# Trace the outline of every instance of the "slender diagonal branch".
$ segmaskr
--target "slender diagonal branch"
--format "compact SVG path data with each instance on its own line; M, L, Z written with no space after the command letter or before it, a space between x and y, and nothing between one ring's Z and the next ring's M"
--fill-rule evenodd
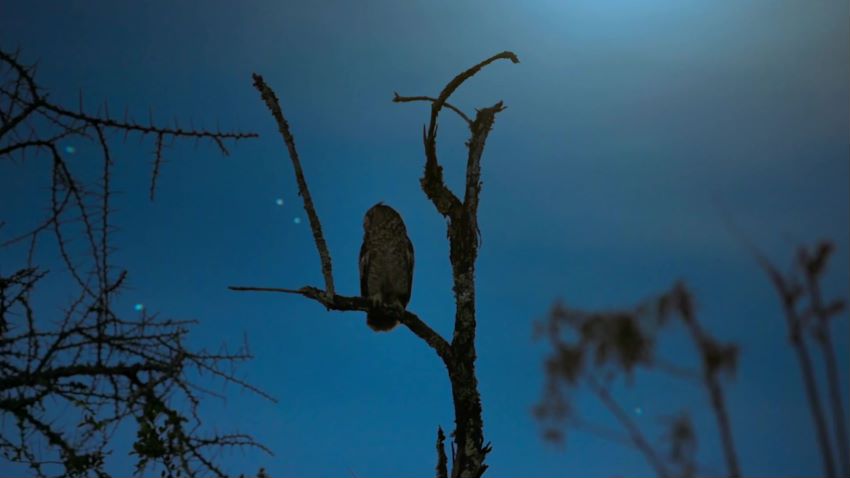
M591 377L587 377L587 381L591 389L628 432L631 439L634 444L644 455L647 460L655 470L658 476L662 478L670 476L669 472L663 461L657 454L638 427L634 422L604 387Z
M703 370L703 382L707 389L718 426L725 457L727 464L728 476L733 477L741 476L731 428L731 424L722 388L718 378L718 372L725 367L735 367L732 363L724 363L725 357L718 353L721 348L716 343L702 328L695 314L690 293L682 283L678 283L674 288L674 296L678 299L681 318L685 324L695 345L700 351Z
M751 247L750 251L768 276L781 300L789 332L789 339L794 349L801 367L807 398L815 427L817 440L821 453L825 476L835 476L835 468L825 416L814 374L814 368L807 345L803 337L801 319L796 310L796 305L801 293L799 286L788 282L778 270L755 248Z
M335 293L333 281L331 258L328 248L323 236L320 222L313 203L301 166L294 140L275 93L264 81L261 75L253 74L254 86L260 93L264 102L271 112L277 123L280 132L285 142L294 167L299 191L304 203L304 207L309 219L311 228L321 261L327 296L333 297Z

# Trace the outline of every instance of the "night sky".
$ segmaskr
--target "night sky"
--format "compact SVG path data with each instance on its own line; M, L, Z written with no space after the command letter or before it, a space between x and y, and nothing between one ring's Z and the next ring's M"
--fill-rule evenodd
M38 62L38 80L54 101L76 106L80 89L92 113L106 99L111 111L146 119L150 107L157 122L259 132L260 138L239 143L224 158L213 144L178 142L166 150L155 202L148 199L153 143L114 136L115 265L129 269L128 286L115 303L120 311L136 315L136 305L167 317L199 319L192 345L214 349L224 342L236 347L246 337L256 358L241 369L247 379L279 400L275 404L229 386L226 404L212 399L201 408L210 427L250 432L276 453L226 452L220 459L231 473L254 473L261 465L274 475L329 476L433 475L436 426L453 429L451 393L444 366L430 348L403 327L382 335L368 330L363 313L333 313L299 296L231 292L227 285L290 287L322 284L319 261L283 142L250 80L256 71L276 90L293 132L334 263L337 290L349 296L359 293L357 262L365 210L382 200L402 213L417 254L410 309L446 337L451 335L454 307L444 221L418 187L424 161L421 136L430 108L423 103L393 104L392 94L436 96L452 76L495 53L511 49L522 63L495 62L462 87L451 101L469 113L502 99L508 108L498 116L484 155L480 223L483 241L477 269L478 371L487 439L493 443L488 476L648 476L653 471L637 451L582 432L569 432L562 447L545 442L530 411L543 394L545 345L532 340L534 322L543 318L556 300L584 309L628 307L683 280L694 290L700 321L716 337L742 346L738 373L726 392L742 469L747 476L815 476L822 470L806 399L780 307L771 285L729 226L730 221L778 265L789 264L796 246L829 237L838 247L824 286L829 297L849 295L850 55L847 1L838 1L388 1L0 2L0 47L21 50L24 63ZM691 408L700 438L698 458L706 475L724 473L721 447L703 388L685 383L676 388L639 373L632 387L618 387L618 397L653 438L659 416ZM0 165L0 240L36 222L49 205L50 164L45 157ZM448 112L442 117L438 150L450 188L464 184L466 125ZM834 329L846 405L848 394L848 321L845 313ZM126 476L135 461L122 453L134 437L129 428L116 434L109 468ZM96 144L74 140L72 163L86 172L86 159L100 161ZM39 298L46 310L59 310L71 295L57 282ZM611 419L588 392L575 400L588 417L613 426ZM21 267L21 248L0 250L0 274ZM696 358L672 338L669 360L695 365ZM56 252L45 245L36 262L60 268ZM0 475L21 472L0 462Z

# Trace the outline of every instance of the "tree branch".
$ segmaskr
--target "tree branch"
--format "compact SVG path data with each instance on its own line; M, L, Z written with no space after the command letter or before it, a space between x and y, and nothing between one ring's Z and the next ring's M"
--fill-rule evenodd
M398 103L422 101L436 102L437 98L425 96L401 96L396 92L394 92L394 97L392 101ZM444 102L444 106L455 112L466 122L468 127L472 128L472 121L463 111L447 102Z
M433 102L429 125L427 133L423 132L426 158L425 174L421 180L423 190L441 214L447 217L454 216L460 209L460 200L448 188L443 181L442 168L439 164L436 152L437 118L441 110L455 90L465 81L473 76L485 66L499 59L508 59L515 63L519 63L518 57L514 53L506 51L489 58L458 75L446 85L437 99Z
M794 349L801 367L804 384L810 410L815 427L817 440L820 450L825 476L835 476L835 465L830 443L829 434L817 384L814 374L814 369L807 345L802 335L802 320L796 309L802 290L801 286L793 281L788 281L778 269L757 249L746 241L749 251L769 278L776 292L781 300L789 333L789 339Z
M481 160L486 140L495 120L495 115L505 109L504 104L500 101L491 107L482 109L478 111L474 122L471 126L472 135L468 143L468 157L466 173L466 184L464 200L465 210L480 242L480 231L477 221L477 212L481 187Z
M821 351L826 372L827 384L832 412L833 430L836 442L841 469L841 474L846 476L850 475L850 445L848 441L844 411L844 402L841 396L840 376L829 329L831 317L840 312L844 306L842 301L835 302L830 306L824 305L819 281L828 260L833 250L833 244L827 241L821 241L813 255L808 253L803 246L798 250L798 267L803 270L811 311L816 320L812 327L815 340Z
M402 313L397 309L390 307L381 308L374 305L367 298L361 297L335 295L331 296L326 292L314 287L308 286L298 289L243 286L229 286L229 290L238 291L269 292L295 294L303 296L320 303L330 310L343 311L359 311L363 312L376 311L391 315L413 332L417 336L422 339L446 362L451 361L451 352L448 342L415 314L406 310Z
M331 257L322 233L321 225L313 203L301 166L294 140L275 93L264 81L261 75L253 73L254 86L260 93L263 100L277 122L278 128L285 142L294 167L299 193L303 199L305 210L308 216L311 228L321 261L327 294L330 298L335 295L332 272Z
M635 446L641 451L660 477L664 478L670 476L666 466L646 439L640 429L622 408L613 398L607 390L589 375L586 379L591 389L609 410L627 430Z

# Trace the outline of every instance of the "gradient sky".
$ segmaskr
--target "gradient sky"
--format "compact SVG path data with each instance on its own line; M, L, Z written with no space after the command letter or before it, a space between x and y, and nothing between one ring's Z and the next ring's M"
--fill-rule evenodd
M532 342L532 326L557 299L579 308L629 306L683 278L695 292L701 321L716 337L742 344L739 374L727 393L742 470L747 475L796 476L822 473L796 359L790 349L779 303L765 277L726 225L725 213L773 260L787 265L796 244L830 237L838 248L825 285L829 293L848 297L850 230L848 3L763 0L744 2L676 1L313 1L57 2L0 0L0 46L22 49L24 62L39 62L38 79L55 100L75 105L80 88L91 108L107 98L111 109L146 118L149 106L158 121L256 131L261 138L234 145L228 158L208 144L178 143L166 151L156 202L147 201L152 144L114 137L116 199L115 264L131 271L119 302L130 315L136 302L168 316L201 320L192 338L198 346L238 345L245 334L257 359L241 369L249 380L278 398L276 405L230 387L226 404L205 404L209 425L251 432L275 452L274 458L250 451L227 453L220 459L232 473L252 473L261 465L274 475L327 476L432 475L436 427L453 428L450 388L443 366L432 351L403 327L385 335L368 330L363 313L330 313L314 302L294 296L229 292L228 284L292 287L321 283L319 262L301 206L288 157L271 118L251 84L250 73L260 72L277 92L292 128L334 263L337 288L343 294L358 293L357 259L364 211L383 200L402 213L417 254L411 309L442 334L451 334L453 306L444 222L418 188L423 163L421 129L429 111L425 104L392 104L392 94L435 95L456 73L501 50L516 51L522 63L494 63L460 89L452 102L468 111L503 100L509 108L498 116L484 156L480 221L483 243L478 264L478 369L487 439L493 442L489 476L645 476L653 473L638 452L576 431L561 448L544 442L530 411L542 393L544 344ZM689 406L694 411L700 439L699 459L715 476L725 468L703 389L684 385L674 390L639 375L634 387L618 394L626 407L642 407L638 422L651 427L658 416ZM0 218L22 229L45 210L49 166L36 160L0 168ZM441 122L439 152L450 187L462 185L466 128L448 113ZM845 402L848 396L848 320L835 327ZM588 394L577 401L600 424L611 421ZM75 143L77 168L98 157L92 144ZM0 274L19 266L19 251L0 251ZM115 473L128 474L133 461L119 454L110 458ZM58 308L66 298L59 284L43 299ZM45 251L42 265L58 267L55 256ZM686 365L696 358L682 353L671 358ZM133 438L125 433L114 440L117 449Z

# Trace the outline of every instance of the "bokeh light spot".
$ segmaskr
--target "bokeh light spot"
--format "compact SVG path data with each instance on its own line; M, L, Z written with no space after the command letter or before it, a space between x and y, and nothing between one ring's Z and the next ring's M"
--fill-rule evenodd
M295 217L293 220L294 224L300 224L301 222L301 218L299 217Z
M70 154L74 154L76 152L76 148L73 146L69 145L64 148L66 153Z
M138 312L140 312L144 310L144 306L142 303L138 303L134 305L134 310Z
M283 206L284 204L284 200L281 198L277 198L275 202L277 206Z

